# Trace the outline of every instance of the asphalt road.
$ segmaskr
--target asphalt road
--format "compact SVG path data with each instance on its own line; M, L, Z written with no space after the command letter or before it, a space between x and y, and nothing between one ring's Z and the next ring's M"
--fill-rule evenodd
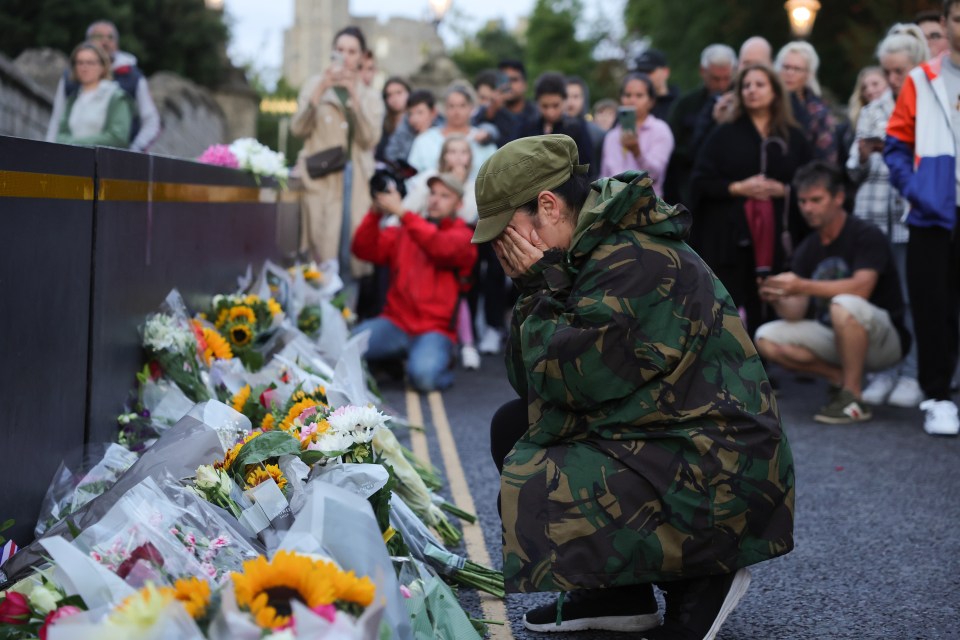
M812 414L825 398L826 388L822 382L804 381L782 371L772 370L780 384L779 405L794 454L797 480L796 549L786 556L753 567L753 581L742 603L731 615L718 637L722 640L823 639L921 639L960 638L960 438L932 438L923 432L920 411L880 407L871 422L854 426L829 426L813 423ZM465 481L479 517L482 539L493 563L499 566L501 537L496 505L499 477L489 454L489 420L496 408L515 395L506 380L502 357L488 356L479 372L458 370L456 385L441 395ZM491 638L601 640L629 637L625 634L593 632L543 635L526 631L519 622L525 610L553 599L547 594L512 594L506 598L507 627L491 626ZM448 474L428 398L419 397L432 462ZM409 398L400 382L389 382L382 386L387 406L400 415L407 415ZM489 602L483 609L476 593L465 590L460 595L463 605L473 617L491 617Z

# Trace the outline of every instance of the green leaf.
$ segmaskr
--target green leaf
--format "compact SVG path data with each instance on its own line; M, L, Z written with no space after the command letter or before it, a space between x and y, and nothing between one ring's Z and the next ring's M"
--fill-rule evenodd
M80 536L81 532L80 528L70 519L66 519L66 524L70 533L71 537L75 539Z
M247 442L240 450L230 470L243 470L247 465L259 463L270 458L274 458L284 455L300 453L300 444L297 438L284 431L271 431L263 434Z
M0 532L7 530L14 526L15 522L14 519L9 519L0 524Z

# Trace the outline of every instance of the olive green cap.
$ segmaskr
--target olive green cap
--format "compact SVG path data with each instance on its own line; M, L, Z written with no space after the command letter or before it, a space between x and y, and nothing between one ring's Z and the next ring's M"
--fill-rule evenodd
M509 223L516 209L534 200L541 191L554 189L567 182L574 173L587 173L589 166L578 164L578 151L574 140L567 135L553 134L521 138L504 145L482 164L476 179L475 186L479 220L471 242L476 244L490 242L502 233Z

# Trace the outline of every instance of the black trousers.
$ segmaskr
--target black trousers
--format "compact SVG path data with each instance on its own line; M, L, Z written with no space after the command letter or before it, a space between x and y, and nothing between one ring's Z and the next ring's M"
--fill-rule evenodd
M527 403L523 400L518 398L503 405L494 415L491 422L491 454L499 472L502 473L504 458L528 429L528 420Z
M918 383L928 398L939 400L951 399L951 381L957 367L960 348L960 239L960 233L937 227L930 228L911 226L907 252L906 275L914 324L918 364Z

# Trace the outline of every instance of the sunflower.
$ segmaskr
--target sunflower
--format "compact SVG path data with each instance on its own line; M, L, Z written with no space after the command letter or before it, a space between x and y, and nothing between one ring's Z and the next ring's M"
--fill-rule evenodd
M229 311L226 309L222 309L219 313L215 322L214 323L217 329L221 329L227 321L229 317Z
M291 601L298 600L310 608L332 604L335 599L334 585L328 580L324 580L313 560L288 551L278 551L271 562L263 556L244 562L243 573L233 573L233 582L237 604L250 612L259 626L265 629L273 629L287 625L291 618Z
M307 397L303 393L303 399L294 404L280 424L280 429L287 431L291 429L294 420L305 410L311 407L317 407L319 403Z
M240 412L249 399L251 393L251 389L250 385L245 385L241 390L234 395L230 402L230 404L235 411Z
M272 298L267 298L267 306L272 316L277 316L283 313L282 307Z
M232 351L228 342L214 329L205 327L203 330L203 335L206 343L206 347L203 352L203 357L208 366L214 359L231 360L233 357Z
M259 296L252 294L248 294L243 300L244 304L249 306L253 306L262 301Z
M358 604L365 607L373 602L376 586L368 577L358 578L353 571L347 572L342 571L332 563L318 559L315 564L323 580L328 581L334 585L334 591L336 600Z
M274 429L276 424L276 420L275 416L271 413L267 413L263 419L259 428L263 431L269 431Z
M169 595L174 599L182 603L190 616L196 620L203 618L207 612L211 596L211 591L209 583L194 577L177 580L173 587L165 587L160 590Z
M235 306L230 309L228 318L231 322L239 319L244 321L249 324L256 324L256 314L249 306Z
M266 464L265 468L259 467L254 469L246 475L245 482L250 489L272 478L281 490L286 486L287 480L277 465Z
M223 461L215 463L214 467L218 469L225 469L229 470L233 464L244 443L237 443L226 453Z
M230 340L235 346L240 347L245 346L251 342L253 337L253 333L251 329L247 324L242 323L238 323L231 326L227 334Z

